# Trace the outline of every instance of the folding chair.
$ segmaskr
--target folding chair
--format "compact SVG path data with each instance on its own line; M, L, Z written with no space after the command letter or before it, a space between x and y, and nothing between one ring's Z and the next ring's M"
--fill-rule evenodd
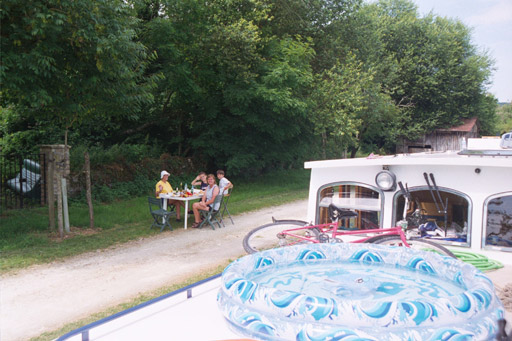
M228 215L233 225L234 223L227 206L228 202L228 201L232 192L233 188L231 188L228 190L228 194L225 194L221 205L222 207L222 211L220 219L221 219L221 222L223 222L223 218L225 213Z
M161 233L167 225L171 231L173 230L170 221L171 216L175 214L175 212L164 210L162 200L166 200L168 199L163 199L151 197L148 197L149 210L154 220L153 225L152 223L151 228L153 228L153 226L160 227Z
M215 198L214 202L211 204L212 208L208 211L200 210L201 214L203 218L203 220L199 226L198 227L198 228L202 228L205 224L211 225L210 226L214 231L215 227L214 224L218 224L220 229L221 226L222 228L221 223L217 218L222 208L221 206L223 198L223 195L219 193ZM214 210L213 207L217 206L218 204L218 210Z

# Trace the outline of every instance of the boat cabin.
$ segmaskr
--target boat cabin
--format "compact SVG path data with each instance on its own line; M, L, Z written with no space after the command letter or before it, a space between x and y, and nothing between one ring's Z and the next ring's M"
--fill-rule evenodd
M308 208L308 221L318 224L330 222L328 215L328 205L333 203L340 207L358 212L358 216L341 221L341 228L354 229L386 228L400 225L419 232L423 238L429 238L447 246L482 252L490 252L494 258L512 258L512 150L500 147L500 139L469 139L467 149L460 151L432 152L383 156L372 156L361 158L305 162L305 168L311 169L311 175Z

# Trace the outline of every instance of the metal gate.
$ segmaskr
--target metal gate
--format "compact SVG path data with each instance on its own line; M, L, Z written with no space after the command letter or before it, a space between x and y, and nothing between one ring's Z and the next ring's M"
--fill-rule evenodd
M29 207L42 206L46 205L47 201L46 180L46 161L45 154L38 154L12 155L0 155L0 212L9 209L21 209Z

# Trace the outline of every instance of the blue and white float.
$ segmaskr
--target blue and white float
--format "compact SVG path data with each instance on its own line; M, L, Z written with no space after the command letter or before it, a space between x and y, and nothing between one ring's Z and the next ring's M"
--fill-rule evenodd
M222 274L222 283L218 295L218 306L232 330L242 335L262 340L483 340L493 339L498 331L498 320L504 317L504 307L495 294L492 282L472 265L430 252L371 244L308 244L269 250L243 257L229 265Z

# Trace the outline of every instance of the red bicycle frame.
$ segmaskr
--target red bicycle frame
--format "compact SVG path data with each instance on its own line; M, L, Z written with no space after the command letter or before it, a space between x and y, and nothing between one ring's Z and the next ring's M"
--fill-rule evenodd
M397 226L397 227L382 229L349 230L338 230L338 222L334 222L330 223L315 225L309 225L302 227L282 230L278 236L289 236L313 243L319 243L319 241L315 233L314 233L309 236L299 235L294 232L300 231L317 229L321 233L329 235L329 238L336 240L338 236L343 236L367 234L376 234L371 236L360 239L349 241L352 243L363 243L377 235L382 236L399 236L405 247L411 247L407 242L407 239L402 227Z

